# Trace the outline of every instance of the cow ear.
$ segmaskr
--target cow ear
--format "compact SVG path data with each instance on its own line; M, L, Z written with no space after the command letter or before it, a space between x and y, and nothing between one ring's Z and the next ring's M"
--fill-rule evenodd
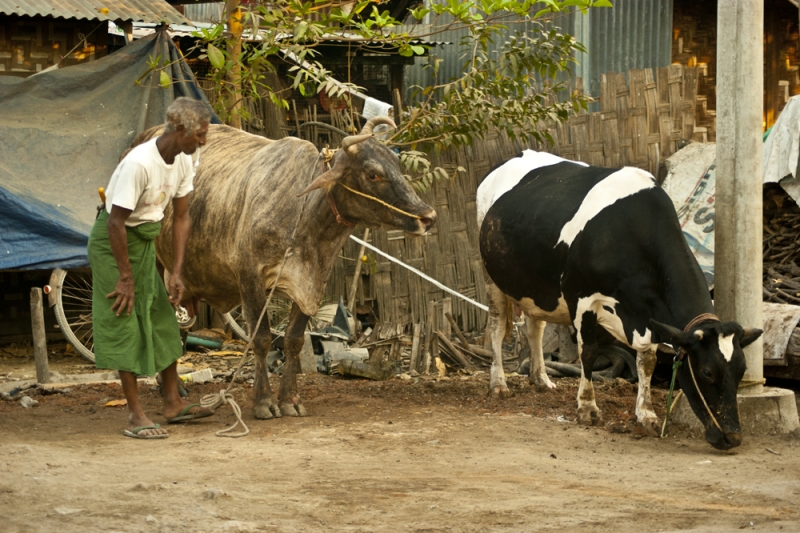
M303 191L296 196L302 196L316 189L328 186L331 186L342 177L346 164L343 157L339 156L334 158L334 164L332 168L319 176Z
M763 332L763 330L755 328L748 328L750 329L745 329L742 337L740 341L740 346L743 348L749 345L760 337Z
M678 346L686 347L690 345L696 340L694 336L686 333L674 327L659 322L650 318L649 323L655 335L652 341L658 343L664 343L672 345L673 347Z

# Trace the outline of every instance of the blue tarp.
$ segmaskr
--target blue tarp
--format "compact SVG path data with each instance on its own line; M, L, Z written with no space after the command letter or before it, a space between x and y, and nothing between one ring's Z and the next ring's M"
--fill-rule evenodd
M88 266L86 246L99 201L97 189L106 186L120 156L139 132L164 122L166 108L176 97L187 96L208 102L187 65L165 31L159 31L97 61L41 73L27 78L0 75L0 253L0 270L14 269L29 270ZM171 63L166 70L173 83L167 90L158 85L160 73L149 73L148 60L160 56L162 64Z

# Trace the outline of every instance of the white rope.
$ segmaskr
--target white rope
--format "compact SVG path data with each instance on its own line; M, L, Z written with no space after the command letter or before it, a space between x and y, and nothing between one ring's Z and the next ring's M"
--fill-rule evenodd
M203 397L200 402L201 407L212 410L215 410L222 405L226 403L230 404L233 411L237 418L237 422L233 426L216 432L216 435L222 437L229 437L233 438L245 436L251 432L244 422L241 415L241 408L235 400L230 392L222 388L218 394L210 394ZM238 433L229 433L240 424L245 430Z
M400 265L409 270L443 290L459 298L460 298L485 311L489 310L487 306L471 299L447 287L436 280L428 276L412 266L408 265L373 246L358 238L352 235L349 237L356 242L368 248L395 263Z

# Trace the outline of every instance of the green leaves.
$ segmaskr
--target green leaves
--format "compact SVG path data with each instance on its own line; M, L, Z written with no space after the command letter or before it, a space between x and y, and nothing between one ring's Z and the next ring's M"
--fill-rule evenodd
M221 50L212 44L208 42L207 49L207 54L209 61L214 68L218 69L222 69L225 64L225 59L224 55Z
M340 53L349 58L380 55L424 58L434 80L428 87L417 87L413 98L406 98L406 109L397 122L402 126L388 142L405 150L400 158L415 187L428 188L437 179L454 179L459 169L431 168L428 152L467 145L491 131L501 130L512 139L527 137L543 142L551 140L545 126L586 110L589 99L572 93L566 85L556 82L574 65L577 52L587 52L573 37L551 27L564 11L585 11L593 7L611 7L610 0L431 0L410 11L412 18L425 23L406 27L385 9L386 4L377 0L255 0L242 6L247 41L238 42L221 24L194 33L200 40L212 68L208 76L217 112L225 121L244 98L268 98L275 105L288 110L289 92L278 91L265 82L265 73L275 72L275 65L288 61L290 86L306 97L322 93L332 98L363 89L347 82L351 76L358 80L357 61L338 61L336 76L322 66L332 64L319 54ZM461 55L449 53L446 58L434 56L438 49L424 40L459 40L447 50L457 49ZM458 72L453 79L440 79L442 72ZM457 68L444 68L445 61L459 61ZM232 52L238 45L243 51L238 55ZM170 81L161 76L162 87Z

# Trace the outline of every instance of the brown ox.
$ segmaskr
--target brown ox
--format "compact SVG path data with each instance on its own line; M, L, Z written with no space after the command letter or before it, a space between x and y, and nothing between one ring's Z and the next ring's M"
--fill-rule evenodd
M189 210L192 220L183 273L188 297L202 298L222 313L242 303L249 329L254 329L287 249L291 248L274 294L293 301L284 343L286 362L276 403L268 379L266 356L272 338L266 314L253 342L256 359L254 391L254 416L259 419L307 415L298 392L296 378L307 319L317 312L335 260L357 223L373 227L384 225L421 236L434 224L435 211L420 200L402 174L397 155L372 137L372 128L379 123L394 124L387 118L370 119L359 135L346 137L333 159L331 170L324 171L319 153L312 143L291 137L273 141L225 126L211 125L194 183L195 190L190 199ZM157 245L158 258L168 270L172 264L171 216L167 215ZM161 127L142 132L133 142L132 147L159 134ZM401 210L394 210L374 200L354 193L338 184L373 197Z

